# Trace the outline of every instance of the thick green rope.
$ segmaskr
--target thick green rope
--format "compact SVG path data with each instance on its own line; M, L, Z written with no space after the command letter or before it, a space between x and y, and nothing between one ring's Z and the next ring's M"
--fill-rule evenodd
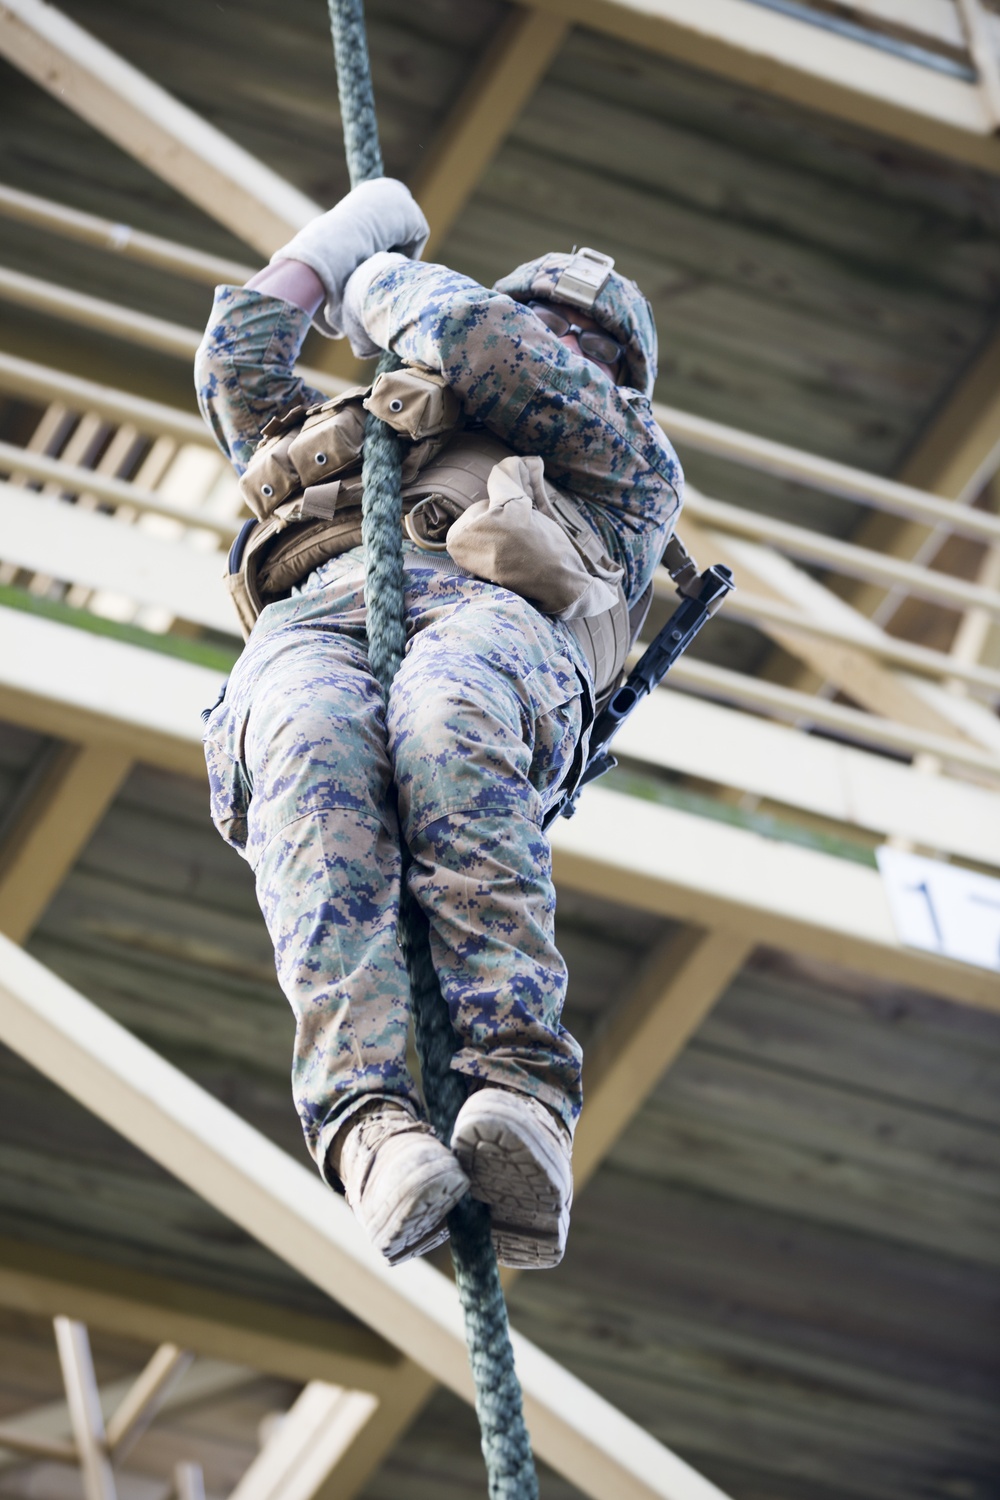
M491 1237L488 1210L468 1194L449 1217L451 1252L464 1315L490 1500L538 1500L538 1483L523 1413L521 1391L515 1369L505 1303ZM388 425L369 413L365 429L362 530L366 563L365 595L370 664L387 700L406 643L400 483L401 455L398 437ZM417 1046L430 1120L441 1139L449 1142L456 1116L467 1094L463 1079L449 1066L458 1044L432 962L427 920L407 888L408 851L403 847L400 935L410 977ZM362 0L328 0L334 45L345 147L352 186L383 174ZM398 357L386 352L378 370L399 368Z

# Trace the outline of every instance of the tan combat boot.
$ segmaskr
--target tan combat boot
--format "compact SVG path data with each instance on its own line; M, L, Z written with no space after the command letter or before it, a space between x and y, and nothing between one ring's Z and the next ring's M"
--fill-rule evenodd
M562 1258L566 1244L572 1200L571 1139L569 1131L553 1112L530 1096L501 1087L485 1086L472 1093L457 1116L451 1146L469 1178L473 1196L491 1206L493 1244L500 1264L521 1269L553 1268Z
M469 1189L468 1179L452 1152L437 1139L428 1123L420 1120L409 1102L379 1097L354 1114L335 1137L328 1153L328 1162L344 1185L347 1200L374 1245L392 1266L428 1252L448 1238L447 1215Z

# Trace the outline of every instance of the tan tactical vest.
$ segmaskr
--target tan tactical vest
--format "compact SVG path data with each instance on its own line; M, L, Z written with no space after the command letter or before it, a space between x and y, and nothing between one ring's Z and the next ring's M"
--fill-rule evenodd
M266 604L282 598L316 566L358 545L361 540L361 458L366 410L375 412L407 440L402 475L404 526L411 541L429 553L446 554L466 572L519 592L544 612L565 620L588 658L599 701L614 687L647 612L651 588L630 615L621 584L622 570L613 563L572 499L545 481L541 459L520 457L489 433L461 430L459 401L440 375L405 367L378 377L370 389L358 387L314 408L296 407L269 422L239 486L256 520L245 525L230 554L228 582L245 636Z

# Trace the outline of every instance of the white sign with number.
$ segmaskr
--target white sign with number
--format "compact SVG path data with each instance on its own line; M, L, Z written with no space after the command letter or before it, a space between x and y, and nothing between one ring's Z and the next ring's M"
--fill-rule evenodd
M876 852L898 937L905 944L1000 973L1000 880L945 863L882 845Z

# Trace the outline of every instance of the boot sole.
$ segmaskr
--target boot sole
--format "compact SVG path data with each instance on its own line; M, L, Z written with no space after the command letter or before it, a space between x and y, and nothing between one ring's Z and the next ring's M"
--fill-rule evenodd
M420 1194L409 1202L397 1202L376 1220L367 1220L366 1227L372 1242L392 1267L424 1254L448 1240L447 1216L469 1189L468 1177L454 1164L444 1163L440 1172L422 1183Z
M493 1243L500 1265L520 1269L551 1269L560 1263L564 1253L569 1224L572 1182L565 1160L555 1147L549 1152L537 1137L530 1143L518 1128L517 1119L505 1120L494 1118L468 1121L451 1144L469 1179L473 1196L490 1206Z

